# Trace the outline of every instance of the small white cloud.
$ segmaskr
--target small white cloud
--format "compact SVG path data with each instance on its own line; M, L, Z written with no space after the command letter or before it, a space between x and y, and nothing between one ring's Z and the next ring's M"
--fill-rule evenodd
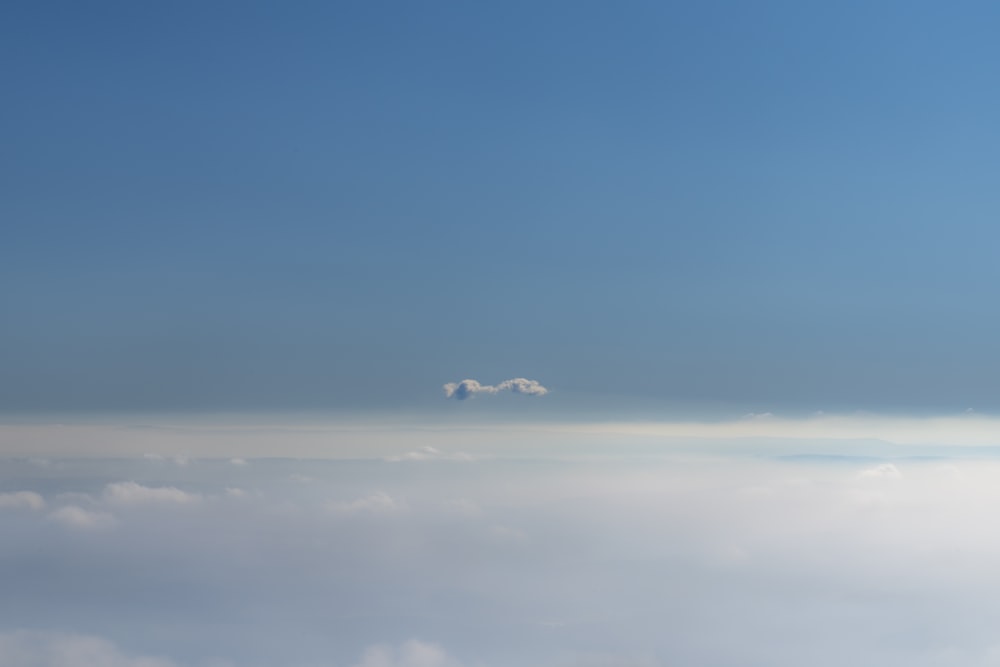
M80 530L103 530L113 528L118 522L113 515L102 512L87 510L78 506L70 505L55 510L48 515L49 519L67 527Z
M464 400L478 394L496 394L504 391L533 396L541 396L547 394L548 390L537 381L524 378L513 378L502 382L496 385L483 385L476 380L468 379L455 383L447 383L443 387L446 398L453 398L457 400Z
M434 447L426 446L413 451L408 452L402 455L385 457L386 461L416 461L443 458L443 453Z
M170 458L165 457L159 454L153 453L148 453L143 455L143 458L148 461L159 462L170 461L179 466L186 466L191 462L190 458L184 455L177 456Z
M530 380L523 378L514 378L501 383L496 387L501 391L508 390L514 393L536 396L544 395L548 393L548 389L535 380Z
M70 634L21 631L0 634L0 664L21 667L176 667L175 663L163 658L127 655L112 643L99 637Z
M497 393L496 387L490 386L483 386L477 380L467 379L457 383L446 383L443 388L446 398L454 398L458 400L464 400L479 393Z
M173 487L147 487L131 481L107 484L103 493L104 500L113 504L124 505L147 504L193 504L201 501L202 497L200 494L192 494Z
M225 492L226 496L233 498L242 498L246 496L246 492L242 489L233 487L226 487Z
M229 463L235 466L247 466L248 462L242 458L230 458Z
M383 460L389 462L412 461L443 460L470 461L475 459L471 455L460 452L452 453L444 452L431 446L427 446L399 455L395 455L383 457Z
M413 640L408 640L397 649L384 645L372 646L366 649L362 658L354 667L460 667L460 663L446 653L439 645Z
M884 463L863 470L857 475L861 479L884 479L891 480L900 479L902 476L901 472L891 463Z
M23 509L40 510L45 508L46 503L42 496L37 493L30 491L17 491L19 492L4 493L0 494L0 509Z
M366 514L392 514L406 511L408 507L405 502L395 499L382 491L356 500L345 502L332 502L327 505L328 509L334 513L343 515Z
M766 420L774 418L774 414L770 412L756 413L750 413L745 414L742 418L745 420Z

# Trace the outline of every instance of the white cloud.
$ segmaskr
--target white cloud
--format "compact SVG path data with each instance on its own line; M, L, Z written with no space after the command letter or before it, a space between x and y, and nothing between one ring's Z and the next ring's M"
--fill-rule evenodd
M414 461L438 459L443 458L444 454L437 448L430 446L425 446L415 450L411 451L401 455L390 456L384 457L384 460L393 462L404 461Z
M0 494L0 509L26 509L39 510L44 509L46 504L42 496L37 493L30 491L20 491Z
M653 665L714 664L832 667L858 655L885 667L982 664L975 659L994 639L981 592L999 583L1000 538L988 529L1000 492L1000 459L984 458L842 458L728 455L713 451L672 455L655 442L650 456L635 456L610 437L605 450L572 448L576 459L489 459L470 465L253 459L249 469L235 469L219 456L216 465L165 466L148 482L149 465L140 461L56 461L44 476L47 509L0 512L0 557L14 566L3 593L12 604L7 626L85 631L122 641L130 656L166 651L187 667L207 667L206 659L217 655L236 665L402 667L446 661L544 667L649 667ZM103 499L104 482L128 480L204 493L202 502L164 513L162 504L118 506ZM145 632L149 604L175 641ZM33 469L10 489L43 490ZM293 485L287 475L296 468L315 477L310 485ZM926 642L906 642L914 626L926 629ZM0 657L0 666L36 667L36 663ZM955 655L932 659L936 647L955 646ZM227 497L226 487L245 488L246 499ZM221 617L239 618L240 624L212 624ZM681 626L662 623L664 618L684 618ZM453 448L431 442L439 454ZM896 463L904 479L891 480ZM858 478L868 468L881 476ZM404 649L405 638L424 639ZM21 555L41 554L28 564Z
M892 463L884 463L862 470L857 476L862 479L901 479L902 473Z
M349 502L331 502L327 506L332 512L345 515L360 514L388 514L406 511L408 507L405 502L398 500L383 492L379 492Z
M0 634L0 664L15 667L175 667L175 663L163 658L127 655L112 643L102 638L83 635L24 631L16 631Z
M106 486L103 493L104 500L113 504L128 505L158 503L171 504L193 504L199 502L203 497L199 494L194 494L186 492L174 487L147 487L131 481L127 482L110 483Z
M117 521L113 515L107 513L88 510L72 504L55 510L48 515L50 519L70 528L84 530L100 530L109 529L117 525Z
M236 457L238 458L231 458L229 461L231 465L238 466L247 466L248 462L245 459Z
M418 449L399 455L394 455L383 457L383 460L389 462L412 461L443 460L468 461L475 460L472 456L462 452L448 453L431 446L425 446Z
M398 649L383 645L372 646L365 650L361 662L355 664L354 667L460 667L460 663L450 656L439 645L413 640L409 640L401 645Z
M447 383L443 387L446 398L454 398L458 400L464 400L478 394L496 394L503 391L534 396L541 396L547 394L548 390L537 381L524 378L513 378L502 382L496 385L483 385L472 379L466 379L457 383Z
M180 454L176 456L164 456L160 454L153 453L151 454L143 454L142 457L146 460L155 463L163 463L168 461L174 464L174 465L185 466L191 463L191 458L185 454Z
M146 461L159 462L170 461L179 466L186 466L192 461L187 455L180 455L172 457L168 457L155 453L147 453L142 456Z

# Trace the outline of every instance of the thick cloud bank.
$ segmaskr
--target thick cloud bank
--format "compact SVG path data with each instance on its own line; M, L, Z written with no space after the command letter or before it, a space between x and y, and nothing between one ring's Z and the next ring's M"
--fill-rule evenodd
M447 383L443 387L446 398L453 398L459 400L464 400L479 394L495 394L505 391L532 396L541 396L547 394L548 390L537 381L524 378L513 378L502 382L496 385L483 385L472 379L466 379L457 383Z
M841 667L846 664L910 667L999 664L1000 535L993 528L1000 499L1000 460L987 455L882 457L824 448L825 456L771 455L747 440L733 452L675 450L659 441L642 451L609 437L603 448L564 445L559 456L454 458L443 445L408 457L341 460L252 458L244 465L192 457L184 467L145 459L54 460L44 466L13 458L0 461L0 561L5 573L0 619L0 666L39 667L667 667L671 665L745 665L749 667Z

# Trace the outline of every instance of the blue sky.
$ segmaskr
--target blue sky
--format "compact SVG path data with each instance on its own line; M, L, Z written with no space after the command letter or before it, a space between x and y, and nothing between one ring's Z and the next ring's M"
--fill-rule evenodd
M529 377L553 389L547 404L565 415L598 406L654 414L678 405L735 405L741 410L993 410L998 387L997 316L990 297L1000 275L995 261L1000 100L995 6L988 3L432 3L54 3L6 3L0 23L4 83L0 269L0 403L6 413L83 411L438 410L443 382Z
M1000 664L1000 539L993 528L1000 495L1000 361L996 302L1000 155L1000 7L994 3L766 2L3 2L0 16L0 664L15 667L659 667L686 665L927 667Z

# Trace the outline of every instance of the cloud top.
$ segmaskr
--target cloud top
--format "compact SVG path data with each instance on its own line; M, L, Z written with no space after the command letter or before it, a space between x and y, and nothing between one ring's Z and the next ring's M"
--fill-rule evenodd
M478 394L495 394L505 391L532 396L541 396L547 394L548 390L537 381L524 378L513 378L502 382L496 385L484 385L473 379L466 379L456 383L447 383L443 387L446 398L453 398L457 400L464 400Z

